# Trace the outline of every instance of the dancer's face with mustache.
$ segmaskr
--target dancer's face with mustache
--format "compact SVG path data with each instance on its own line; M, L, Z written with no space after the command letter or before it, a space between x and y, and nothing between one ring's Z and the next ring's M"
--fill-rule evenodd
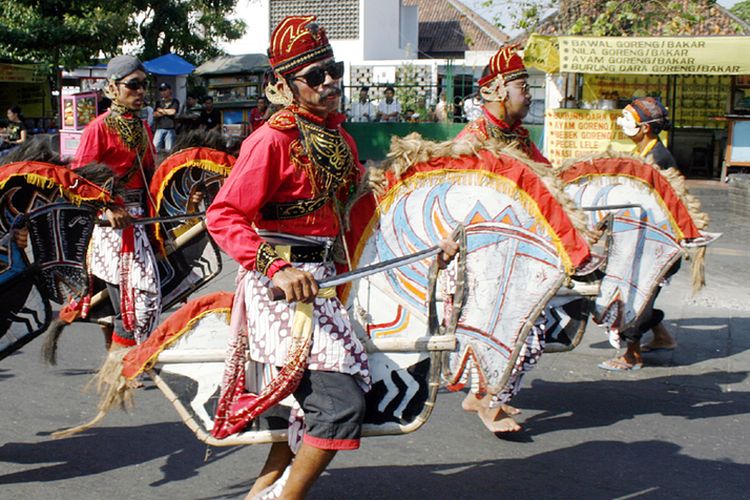
M300 107L313 114L322 118L335 111L339 108L341 97L340 78L334 79L329 73L325 72L325 80L320 84L314 87L310 86L307 82L304 76L312 71L325 68L334 61L333 57L311 65L296 73L289 78L291 88L296 102Z

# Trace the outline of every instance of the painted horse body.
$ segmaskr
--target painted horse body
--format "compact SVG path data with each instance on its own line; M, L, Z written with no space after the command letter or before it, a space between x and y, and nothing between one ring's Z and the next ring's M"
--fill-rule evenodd
M5 164L0 170L0 290L0 300L4 305L0 314L0 359L12 353L45 331L51 320L51 301L61 305L70 299L77 301L82 300L89 290L89 279L85 264L86 248L92 233L94 221L93 214L111 199L108 193L66 168L47 163L30 161ZM13 230L22 227L28 227L30 248L25 252L18 247L13 236Z
M675 171L663 171L639 158L628 156L605 156L572 162L557 174L565 184L565 190L576 205L588 210L588 224L591 229L607 225L607 266L600 283L600 291L594 302L592 316L595 322L606 326L613 344L618 344L619 332L636 327L665 277L686 252L686 246L703 246L711 242L702 231L707 226L707 217L700 212L697 200L689 196L684 186L684 179ZM700 257L694 260L694 266L702 267L703 261Z
M465 156L457 169L452 157L415 164L397 174L389 174L386 193L377 199L367 194L352 208L347 243L353 267L360 267L431 247L462 223L465 227L463 252L445 278L438 279L436 267L426 260L369 277L339 289L339 296L349 309L356 331L368 349L374 388L368 393L364 435L400 434L418 429L429 416L443 374L455 383L463 376L469 362L477 369L485 390L492 391L506 383L521 345L547 301L557 292L564 280L589 258L588 245L569 216L575 209L561 205L552 177L544 180L515 156ZM221 440L211 437L213 408L218 395L224 351L215 347L229 341L227 306L205 297L190 302L179 312L156 331L182 332L178 339L167 340L153 348L154 355L143 355L145 344L126 357L127 378L149 369L159 385L167 392L190 427L203 441L215 445L248 444L286 439L286 422L282 419L278 428L268 428L258 419L243 432ZM213 321L212 326L192 319L214 317L225 322ZM156 334L148 342L160 342ZM447 307L437 307L438 299Z
M21 162L3 166L0 178L0 280L9 296L11 307L0 315L0 356L6 356L45 331L51 322L51 301L63 305L68 301L79 307L63 322L57 321L56 335L60 333L63 325L76 318L94 320L111 316L112 310L104 290L89 278L86 265L87 251L97 210L112 199L109 193L65 167L41 162ZM222 264L220 252L208 235L199 217L156 224L154 232L154 247L162 251L158 264L164 310L184 299L219 274ZM226 153L209 148L193 147L175 153L162 162L151 181L150 198L155 202L152 215L164 217L185 215L201 207L190 207L189 198L198 190L204 193L204 205L208 204L231 169L235 159ZM30 230L29 240L32 251L25 253L18 249L11 235L12 225L22 221ZM50 345L48 357L54 363L54 343Z

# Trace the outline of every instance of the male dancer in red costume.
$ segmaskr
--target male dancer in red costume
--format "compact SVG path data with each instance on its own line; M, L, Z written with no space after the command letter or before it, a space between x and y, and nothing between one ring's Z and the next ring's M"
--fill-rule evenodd
M522 126L522 121L528 114L531 102L528 83L528 74L521 58L513 46L504 46L491 58L479 81L480 94L484 103L482 116L468 124L457 136L457 140L473 137L481 142L490 139L516 145L521 151L533 161L550 164L531 139L528 130Z
M474 141L480 146L486 142L512 144L524 155L536 162L550 164L531 139L528 130L522 126L522 120L528 114L531 98L527 81L528 74L521 58L513 46L503 46L490 60L479 82L481 96L484 102L482 116L467 124L457 137L456 141L467 140ZM516 432L521 430L521 426L511 417L520 411L506 403L520 390L523 374L537 363L544 349L544 332L535 325L530 332L515 365L509 381L505 388L498 394L479 395L472 389L461 405L468 411L477 412L486 427L493 432Z
M335 61L324 30L315 23L315 16L294 16L285 18L272 33L269 56L277 81L267 93L277 101L284 96L290 103L245 140L234 168L207 213L208 228L218 245L241 265L236 301L245 301L249 354L253 361L277 367L285 366L296 348L292 324L299 302L313 303L312 339L303 375L292 395L304 413L305 435L295 456L287 443L274 443L266 463L248 497L254 497L273 484L291 462L290 472L282 493L282 498L302 498L338 451L358 448L365 408L364 395L370 383L366 352L352 330L347 313L338 298L319 297L317 281L335 273L330 251L334 239L340 235L342 206L352 195L363 174L353 140L340 126L346 117L338 112L344 63ZM272 285L284 290L287 301L273 303L266 296L266 288ZM445 244L449 254L455 253L456 246Z
M121 347L128 347L144 341L155 327L160 314L161 298L159 278L156 261L144 226L130 225L130 216L144 216L148 210L148 183L153 172L155 162L151 145L151 132L139 114L144 101L147 85L147 76L141 62L132 55L120 55L109 61L106 72L108 96L112 98L111 108L91 122L84 131L72 165L74 169L93 163L100 163L110 168L108 174L124 191L124 204L108 208L105 213L112 227L96 227L92 236L89 264L93 274L105 282L117 316L113 327L104 327L106 337Z

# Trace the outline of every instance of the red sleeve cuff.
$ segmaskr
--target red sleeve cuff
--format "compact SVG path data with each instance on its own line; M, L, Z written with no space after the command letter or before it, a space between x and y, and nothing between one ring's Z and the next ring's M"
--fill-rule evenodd
M270 280L275 274L275 273L284 268L292 266L287 262L282 259L277 259L273 261L266 271L266 275Z

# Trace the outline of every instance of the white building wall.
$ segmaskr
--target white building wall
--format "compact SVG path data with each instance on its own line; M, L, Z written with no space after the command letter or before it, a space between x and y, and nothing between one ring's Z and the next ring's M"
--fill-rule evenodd
M407 6L401 5L401 18L399 48L404 49L404 57L407 59L416 59L418 56L418 33L419 29L418 6Z
M269 45L270 35L269 18L270 20L270 4L269 0L239 0L236 7L234 18L243 20L247 26L246 32L241 39L227 43L222 44L222 48L228 53L232 55L236 55L256 53L266 53Z
M363 0L361 12L364 23L362 34L364 45L363 60L372 60L405 59L406 55L401 42L402 34L401 29L401 0Z

